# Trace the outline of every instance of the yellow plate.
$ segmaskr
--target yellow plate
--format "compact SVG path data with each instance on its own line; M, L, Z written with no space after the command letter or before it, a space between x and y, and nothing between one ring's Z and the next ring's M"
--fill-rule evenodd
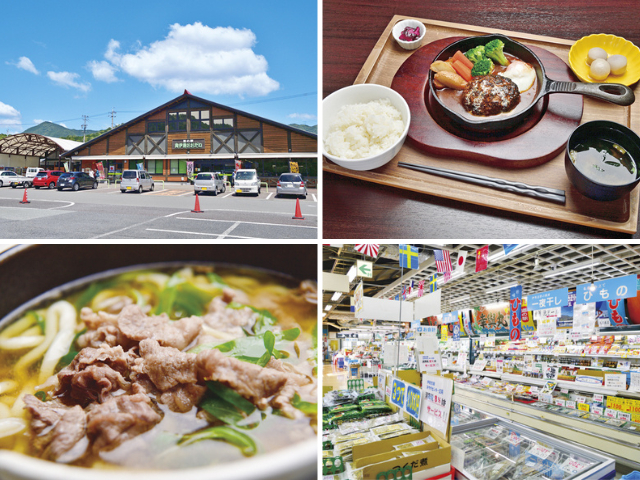
M571 48L569 52L569 63L574 73L578 76L581 81L591 83L619 83L629 86L640 80L640 49L635 45L624 38L608 34L595 34L581 38ZM590 49L595 47L599 47L604 49L609 55L620 54L627 57L627 71L622 75L609 75L604 81L596 81L589 76L590 67L586 62L587 56Z

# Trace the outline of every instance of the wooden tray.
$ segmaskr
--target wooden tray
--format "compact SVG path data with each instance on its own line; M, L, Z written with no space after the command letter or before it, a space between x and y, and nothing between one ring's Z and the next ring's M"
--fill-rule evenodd
M563 154L559 154L547 163L529 168L509 170L472 161L425 153L406 142L399 154L388 164L375 170L362 172L345 169L323 158L323 170L330 172L381 184L489 207L603 229L627 233L635 233L637 228L639 189L634 189L630 195L613 202L598 202L584 197L573 188L565 172ZM420 173L397 167L399 161L442 167L516 181L566 190L567 201L564 206L536 199ZM399 21L408 17L395 15L389 23L360 71L355 83L373 83L390 86L397 71L405 60L415 51L406 51L397 45L391 34L392 27ZM546 49L568 63L568 53L573 41L495 29L424 19L419 19L428 27L423 44L447 37L502 33L530 46ZM621 107L585 97L582 123L598 119L614 121L630 127L636 132L640 132L640 87L637 83L633 91L638 99L631 107Z

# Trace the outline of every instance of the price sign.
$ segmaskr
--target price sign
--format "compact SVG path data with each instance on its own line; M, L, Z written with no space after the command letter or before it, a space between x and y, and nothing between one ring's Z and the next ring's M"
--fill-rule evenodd
M518 385L516 388L516 393L520 393L524 391L524 386L522 385Z
M593 399L596 402L602 403L604 400L604 396L601 394L594 394Z
M512 445L517 445L521 442L521 438L519 433L515 432L512 431L507 439L508 442Z
M584 403L578 403L577 406L578 410L589 412L589 405Z
M581 403L586 403L586 397L584 396L578 396L580 395L576 396L576 402Z
M568 394L568 389L566 388L562 388L561 391L562 394Z
M626 374L605 374L605 387L614 389L619 390L626 390Z
M510 384L505 387L505 390L506 388L507 392L510 392L514 390L515 388L515 386L511 384Z
M490 377L484 377L481 382L481 384L486 385L484 386L489 386L491 384L492 380Z
M384 399L386 383L386 375L383 373L379 373L378 376L378 390L380 391L383 398Z
M617 413L615 410L608 408L606 409L605 410L605 416L611 418L617 418Z
M591 407L592 414L593 413L598 415L602 415L603 413L603 408L599 406L595 406L595 405Z
M566 404L565 400L561 399L555 399L554 402L555 405L564 407Z
M421 402L422 395L421 390L410 384L407 385L405 408L404 408L407 413L417 420L419 419Z
M626 421L631 421L631 414L629 413L622 412L618 412L618 419Z
M419 354L420 364L420 370L423 374L425 372L434 373L438 370L442 370L442 364L440 354Z
M472 368L472 370L479 371L483 371L485 368L487 364L487 360L476 360Z
M550 404L553 403L553 396L550 394L540 394L538 397L540 402L541 401Z
M402 409L403 409L405 404L406 383L396 378L393 378L392 389L391 402L395 405Z
M499 357L496 361L496 372L500 374L504 373L503 372L504 366L504 359L500 358Z
M463 368L467 367L466 366L467 358L467 352L460 352L458 356L457 366Z
M630 385L629 390L635 392L640 392L640 372L631 372L630 375Z
M572 409L576 409L576 403L575 401L571 401L567 400L565 403L565 406L568 408Z
M573 475L585 469L589 465L575 458L569 457L561 466L562 470L563 470L571 475Z
M550 449L539 444L537 444L532 448L530 449L528 453L529 453L541 459L541 460L545 460L547 458L553 453L553 449Z
M533 393L537 393L539 392L539 388L537 386L534 386L530 387L530 392Z
M486 436L492 439L495 439L501 434L502 430L501 428L497 427L493 427L487 432Z

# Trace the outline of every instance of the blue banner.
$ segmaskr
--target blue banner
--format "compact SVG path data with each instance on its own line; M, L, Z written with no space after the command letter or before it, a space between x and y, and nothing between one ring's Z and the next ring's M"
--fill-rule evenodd
M510 316L509 329L510 341L519 340L521 337L521 318L522 296L522 286L518 285L510 288Z
M527 296L527 307L529 311L568 306L569 304L569 288L562 288L560 289L544 292Z
M420 326L415 330L419 333L423 333L429 335L436 336L438 327L436 326Z
M596 315L597 325L600 325L599 318L605 318L609 320L611 326L615 327L628 324L626 317L625 303L623 299L616 299L614 300L610 300L606 302L596 302Z
M577 286L576 295L576 303L582 304L612 300L624 298L636 297L637 293L637 276L634 274L602 281L595 282L595 292L589 291L590 283L582 284Z
M449 324L453 323L458 320L457 319L457 311L454 312L442 313L442 322L445 324Z
M452 339L454 342L460 340L460 325L458 321L453 327L453 330Z
M391 402L395 405L402 409L404 409L405 400L406 384L402 381L394 377L392 385L392 389Z
M420 413L421 397L421 390L411 384L407 384L406 399L406 403L404 409L406 412L417 420L419 420Z
M516 248L518 244L503 244L503 247L505 255L506 256L515 248Z
M421 323L419 318L411 322L411 330L415 331L419 328Z

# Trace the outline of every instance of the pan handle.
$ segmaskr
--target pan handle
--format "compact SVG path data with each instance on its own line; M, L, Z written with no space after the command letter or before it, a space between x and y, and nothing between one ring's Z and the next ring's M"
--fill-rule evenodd
M628 87L622 84L606 83L586 83L555 81L549 79L544 93L566 93L579 94L607 101L618 105L627 106L633 104L635 100L635 96L632 90Z

